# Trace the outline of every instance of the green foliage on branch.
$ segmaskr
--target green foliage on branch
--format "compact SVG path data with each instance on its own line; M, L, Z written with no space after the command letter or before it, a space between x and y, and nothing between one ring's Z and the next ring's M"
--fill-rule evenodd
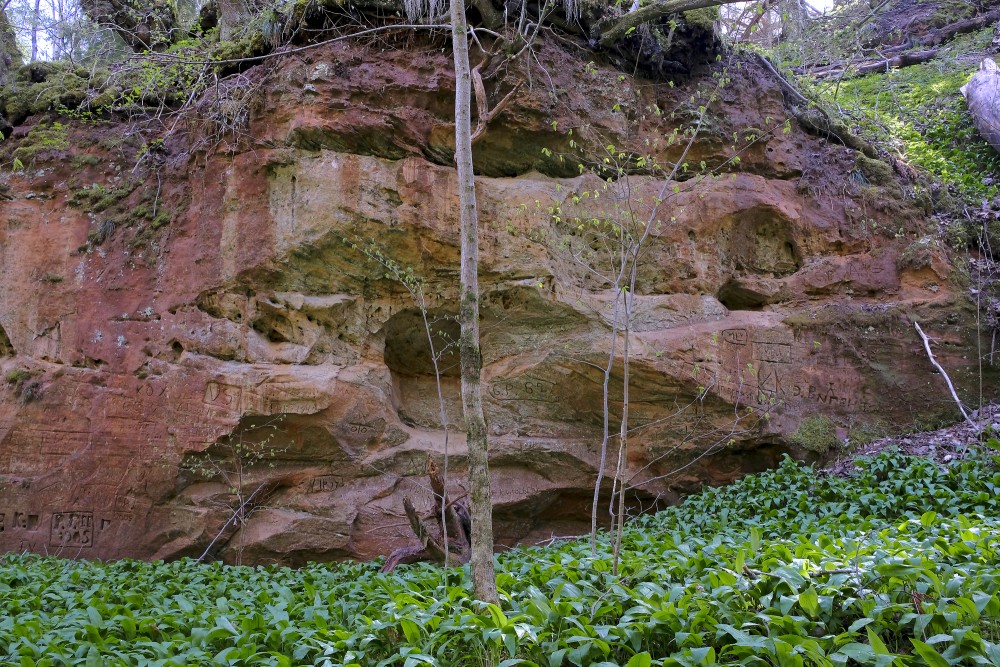
M500 607L470 601L468 573L417 565L383 576L374 564L311 565L302 569L231 567L193 563L79 562L11 554L0 560L0 651L18 665L96 664L381 665L628 665L907 665L996 664L1000 659L1000 476L995 457L983 452L942 467L930 461L889 453L863 462L854 478L829 477L786 460L778 469L693 496L682 505L634 522L625 532L620 578L613 577L606 537L594 558L586 542L569 541L510 552L499 557Z

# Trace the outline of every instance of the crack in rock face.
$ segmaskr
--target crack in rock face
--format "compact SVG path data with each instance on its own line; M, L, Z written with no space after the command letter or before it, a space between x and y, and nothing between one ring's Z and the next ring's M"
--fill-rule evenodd
M250 122L257 149L189 157L180 137L166 147L159 204L172 216L165 226L121 225L100 239L89 211L68 202L69 159L44 162L34 180L11 176L9 205L19 220L0 239L0 549L96 558L192 556L255 563L378 557L412 541L401 499L430 511L426 461L448 462L450 498L468 491L456 345L459 253L456 175L450 167L452 68L446 53L418 62L409 55L359 44L315 50L313 63L291 63L268 80L269 102ZM642 114L642 108L678 109L703 85L716 85L709 72L678 88L632 79L599 64L582 85L573 56L545 43L538 56L563 96L558 104L539 86L524 89L477 143L481 257L483 383L498 543L507 545L587 532L602 450L605 402L611 433L618 433L625 406L621 289L615 288L620 232L636 221L654 220L629 297L628 451L622 456L629 514L656 510L700 488L775 466L786 452L808 459L821 455L798 427L803 420L823 417L825 443L932 422L951 414L950 397L936 385L908 318L917 317L939 342L939 359L961 388L973 385L975 326L944 251L930 246L912 263L907 250L931 223L896 183L880 187L888 202L876 207L851 179L858 155L791 126L739 147L742 161L736 170L670 183L642 172L611 181L549 157L566 151L567 131L594 157L608 142L637 155L652 145L666 162L680 153L660 140L686 121ZM686 158L711 170L729 161L731 137L787 118L780 90L757 65L745 62ZM117 158L110 154L75 177L110 189ZM70 152L98 147L104 128L84 127L69 131ZM35 388L29 401L18 394L15 381L28 373ZM137 207L148 194L138 185L119 205ZM325 61L352 65L308 79ZM598 503L606 508L612 484L608 473ZM606 459L618 460L618 439L610 437Z

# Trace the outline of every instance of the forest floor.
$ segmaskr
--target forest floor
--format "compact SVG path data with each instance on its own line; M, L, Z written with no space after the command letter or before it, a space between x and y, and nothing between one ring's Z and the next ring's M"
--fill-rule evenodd
M985 435L1000 436L1000 405L992 404L970 413L971 420L981 425L978 429L964 420L951 426L931 431L916 432L905 435L884 437L864 444L824 468L826 472L845 477L856 473L861 464L860 459L877 455L888 450L896 450L905 455L923 457L944 464L963 457L971 444L983 440Z

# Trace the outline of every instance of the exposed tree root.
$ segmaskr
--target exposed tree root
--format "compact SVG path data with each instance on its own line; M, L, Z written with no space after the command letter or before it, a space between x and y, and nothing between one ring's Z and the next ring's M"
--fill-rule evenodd
M467 562L471 555L471 524L468 510L461 497L451 501L445 489L445 482L437 466L428 458L427 473L435 500L435 507L430 515L424 516L419 515L409 498L404 496L404 509L413 532L419 542L419 546L406 546L394 550L386 560L380 572L392 572L399 564L419 562L438 562L444 564L461 564ZM438 528L432 531L428 526L428 519L434 519Z

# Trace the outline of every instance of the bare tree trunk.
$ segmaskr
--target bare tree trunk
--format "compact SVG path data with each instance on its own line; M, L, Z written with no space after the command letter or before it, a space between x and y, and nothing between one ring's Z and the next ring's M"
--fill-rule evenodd
M233 40L240 28L245 27L252 13L251 3L246 0L218 0L218 8L220 35L220 39L224 41Z
M4 10L0 10L0 85L5 85L11 78L11 72L22 64L22 57L17 47L15 34Z
M616 296L612 321L611 346L607 365L604 370L602 391L603 425L598 472L594 492L591 515L591 551L593 556L597 556L597 517L600 492L606 470L607 458L607 449L610 438L609 386L615 360L619 320L619 306L620 290L616 290Z
M31 52L30 61L33 62L37 60L38 48L38 32L40 28L40 10L41 0L36 0L32 17L31 30Z
M615 484L617 491L617 509L614 513L615 524L612 528L614 532L613 547L613 576L619 576L621 543L623 535L625 504L624 494L626 483L626 471L628 464L629 385L630 381L630 320L632 312L632 292L624 294L625 314L623 330L623 398L619 437L619 448ZM640 246L638 243L632 259L632 281L634 284Z
M788 0L781 7L783 11L782 30L781 38L785 41L796 42L800 40L804 32L808 19L808 11L801 0Z
M488 465L488 448L487 431L481 396L482 359L480 350L479 317L478 258L479 250L478 221L471 143L471 105L472 85L464 1L451 0L452 37L456 78L455 121L456 127L456 146L455 153L460 201L461 279L459 314L461 333L459 342L462 398L467 434L471 507L471 567L475 597L480 600L494 603L498 601L493 555L492 503Z

